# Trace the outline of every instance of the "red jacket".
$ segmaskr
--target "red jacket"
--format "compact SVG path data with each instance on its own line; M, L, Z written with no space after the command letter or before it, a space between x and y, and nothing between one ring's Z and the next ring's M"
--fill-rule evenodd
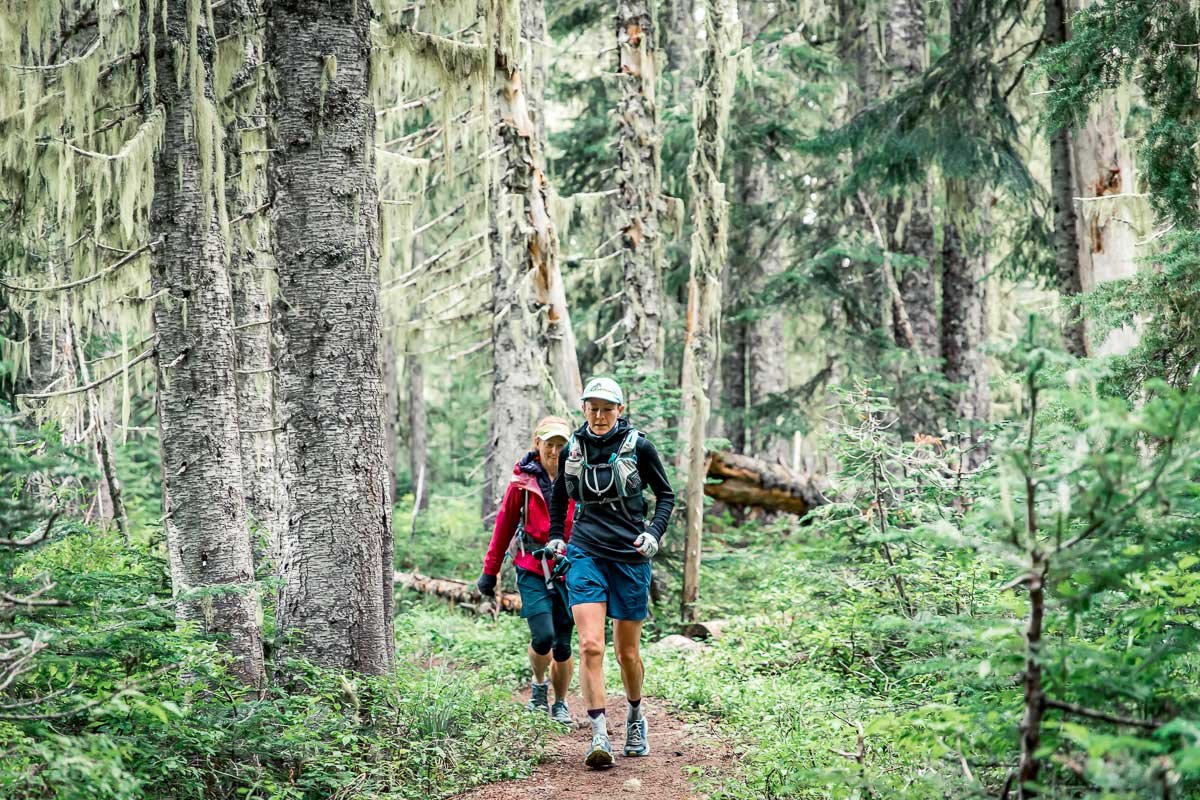
M542 562L531 555L531 551L548 542L549 524L548 499L543 496L535 475L522 471L517 465L498 512L489 548L484 560L483 573L494 576L498 576L506 552L513 538L521 519L523 508L528 496L528 507L525 527L526 533L538 544L522 553L518 552L514 560L515 566L542 576ZM572 499L568 504L564 541L569 541L571 534L574 504ZM550 569L554 568L554 560L550 559L547 563Z

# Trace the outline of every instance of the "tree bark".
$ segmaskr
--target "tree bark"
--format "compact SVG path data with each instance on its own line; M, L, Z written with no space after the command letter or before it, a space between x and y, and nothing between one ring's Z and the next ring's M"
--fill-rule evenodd
M577 407L582 390L576 350L559 264L558 238L549 214L549 184L543 169L544 143L537 139L537 129L530 115L530 96L524 83L530 65L520 62L521 53L505 53L497 37L494 49L493 101L495 149L499 150L496 176L490 188L491 227L490 238L494 270L493 293L493 373L492 412L483 503L484 519L491 519L507 485L512 462L525 450L536 417L548 404L563 412ZM522 0L522 39L545 28L541 0Z
M770 430L777 420L765 418L762 405L789 388L787 354L789 340L785 333L785 315L780 311L768 311L763 316L748 323L745 342L747 366L748 400L751 418L747 425L747 450L770 460L786 463L789 455L790 445L788 438ZM758 266L747 282L755 296L761 296L770 281L784 270L783 262L776 244L760 241L765 238L757 230L752 236L752 249L757 244L759 248L750 251L759 253ZM751 186L750 202L769 203L772 196L769 184L769 174L764 164L755 170Z
M1064 300L1077 298L1082 292L1081 271L1083 257L1079 245L1079 228L1074 200L1076 189L1070 128L1064 126L1050 134L1051 194L1054 210L1054 238L1056 269L1059 293ZM1067 9L1065 0L1046 0L1043 42L1048 49L1067 41ZM1066 310L1061 328L1063 341L1068 352L1077 357L1087 356L1087 346L1084 326L1079 310ZM1051 78L1050 90L1055 86Z
M708 386L719 360L720 338L721 278L726 259L728 206L721 177L727 125L736 72L733 50L741 37L730 0L706 0L706 43L694 105L695 146L689 167L689 183L694 201L694 219L683 379L688 452L686 495L686 531L681 616L686 621L694 619L698 597L706 465L705 437L709 414Z
M987 365L982 346L986 334L987 312L986 256L968 242L963 227L966 217L960 214L944 223L942 257L943 273L942 348L945 378L959 386L954 393L954 413L970 423L986 422L990 411L990 394ZM947 208L961 210L971 194L981 191L980 187L959 187L948 192Z
M617 141L618 189L615 201L620 237L622 273L624 281L623 308L624 342L619 353L641 373L653 372L662 366L661 324L662 302L659 215L661 211L661 146L656 95L657 67L657 34L650 0L618 0L616 17L617 69L621 95L617 108L618 137Z
M409 466L411 478L414 486L414 505L417 512L424 510L428 505L429 491L427 421L425 398L423 359L419 352L421 340L417 332L409 342L409 351L406 358L407 384L408 390Z
M903 199L890 200L886 207L888 245L891 251L918 263L906 264L900 271L897 279L901 297L914 338L914 347L923 357L935 359L940 356L939 326L934 265L934 233L929 187L924 184L906 190ZM886 58L893 87L900 88L919 78L927 66L924 0L890 0L885 35ZM899 308L893 308L893 320L900 318ZM903 344L901 337L896 337L897 344Z
M987 363L982 348L987 332L987 257L983 243L987 241L989 200L986 184L976 178L950 177L945 179L946 192L942 255L942 342L943 372L946 378L957 385L953 398L953 412L970 426L968 466L978 466L987 455L979 441L980 426L988 421L990 410L990 394ZM964 0L951 0L950 46L973 47L971 43L962 41L968 22L965 18L970 6Z
M1025 633L1025 667L1023 673L1024 705L1024 715L1020 725L1021 749L1018 771L1018 798L1022 800L1037 796L1037 792L1025 784L1036 784L1040 770L1040 760L1037 754L1040 744L1040 736L1046 701L1042 681L1042 631L1044 612L1044 587L1048 564L1036 550L1032 555L1030 566L1029 589L1030 612Z
M676 97L687 98L694 89L693 66L693 57L697 40L694 10L695 0L661 0L658 17L661 24L661 49L665 57L667 76L673 76L676 83ZM742 0L738 8L745 4L747 0Z
M375 174L375 111L369 96L370 0L333 5L315 0L279 0L268 5L266 55L273 77L269 106L272 160L268 171L279 285L272 316L282 344L278 368L287 442L284 472L290 516L281 546L279 625L290 652L326 666L376 674L389 671L394 661L392 621L387 612L392 591L392 554L385 551L391 532L391 512L381 420L384 412L379 298L378 195Z
M159 30L155 100L165 116L164 135L155 163L155 191L150 212L151 237L163 243L152 252L152 294L163 294L154 309L159 422L163 477L163 510L177 617L205 632L227 636L235 674L250 685L262 682L264 674L259 612L244 497L235 378L236 359L224 220L222 133L212 95L216 39L192 1L167 0L164 19L146 20Z
M737 288L740 276L734 265L740 260L736 255L730 259L731 280L725 282L729 290L722 295L730 300L724 304L723 315L726 321L722 337L721 360L721 371L722 391L718 401L725 418L722 433L730 443L733 453L750 453L748 446L747 367L747 321L729 318L740 309L740 301L733 299L743 295ZM739 251L736 246L730 250L735 254Z
M230 83L235 113L225 132L226 184L226 199L231 215L245 216L232 227L229 257L237 354L236 384L241 435L240 444L247 512L266 536L268 557L277 564L281 529L286 519L286 497L277 452L282 441L275 412L276 382L272 339L270 281L274 268L271 258L269 219L264 209L268 198L265 105L261 83L263 48L261 33L253 29L240 32L244 42L242 66ZM251 24L261 9L260 0L231 0L217 9L217 24L234 28Z
M1076 215L1080 290L1086 293L1107 281L1132 277L1137 272L1136 251L1138 232L1130 220L1143 216L1134 210L1147 201L1137 196L1133 151L1123 132L1125 121L1115 92L1108 92L1090 108L1084 126L1074 132L1074 157L1072 163L1079 209ZM1096 346L1088 345L1089 355L1121 355L1137 346L1140 336L1135 327L1126 326L1111 332ZM1092 0L1075 0L1074 11L1090 6Z

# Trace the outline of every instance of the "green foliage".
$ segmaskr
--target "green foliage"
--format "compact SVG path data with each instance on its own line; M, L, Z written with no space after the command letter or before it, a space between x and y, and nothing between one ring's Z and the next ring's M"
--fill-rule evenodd
M7 691L0 705L0 745L9 756L0 765L0 793L7 798L210 798L443 797L479 782L519 776L538 758L546 730L510 703L508 691L469 672L432 668L412 641L441 634L410 619L399 624L403 656L394 675L376 678L352 677L303 664L287 664L290 684L248 694L227 671L227 660L212 642L175 627L164 562L153 549L125 544L112 533L81 529L60 537L24 559L16 576L47 575L60 586L59 596L72 604L48 618L17 623L53 634L50 650ZM7 711L12 701L25 704Z
M1032 541L1049 548L1092 529L1079 543L1054 556L1049 582L1042 661L1048 696L1113 715L1166 723L1152 731L1049 710L1043 732L1043 797L1134 798L1183 797L1200 790L1200 766L1194 758L1200 715L1196 646L1200 496L1195 490L1200 398L1159 385L1150 387L1152 399L1137 407L1105 390L1108 374L1054 356L1057 331L1039 326L1002 358L1012 373L1031 375L1040 394L1032 450L1027 427L1018 421L998 429L993 465L979 473L963 473L954 441L900 437L895 409L884 394L865 387L841 394L829 447L841 466L831 493L836 499L799 523L790 517L741 524L710 515L702 567L701 618L730 620L724 634L697 654L647 647L647 692L730 737L739 754L735 770L701 780L713 798L995 797L1017 761L1027 594L1018 578ZM481 669L486 677L502 683L525 674L521 621L469 619L433 603L406 607L400 647ZM1026 474L1034 475L1040 535L1035 541L1024 534ZM674 631L669 619L660 616L647 626L648 642Z

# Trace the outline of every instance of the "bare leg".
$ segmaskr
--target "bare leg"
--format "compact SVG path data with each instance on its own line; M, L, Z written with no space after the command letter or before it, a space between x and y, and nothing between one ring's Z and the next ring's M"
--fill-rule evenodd
M603 666L606 613L606 603L582 603L572 607L575 622L579 637L580 659L580 682L587 710L604 708L606 700Z
M540 655L530 646L528 650L528 655L535 682L539 684L545 682L547 669L550 665L551 659L551 654Z
M642 621L614 620L614 649L618 662L627 698L635 702L641 699L644 674L644 668L640 653L640 638L643 625Z
M568 692L573 672L574 663L573 658L569 658L565 661L556 661L552 662L550 669L551 682L553 686L555 702L565 699Z

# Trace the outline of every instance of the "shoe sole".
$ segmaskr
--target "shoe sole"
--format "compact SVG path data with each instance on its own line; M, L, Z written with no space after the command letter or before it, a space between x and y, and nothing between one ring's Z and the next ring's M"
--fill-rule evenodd
M585 760L586 765L594 769L598 769L612 766L614 762L614 758L612 754L606 751L599 749L595 749L590 752Z
M624 755L628 757L644 757L650 754L649 747L642 750L633 750L628 748L624 750Z

